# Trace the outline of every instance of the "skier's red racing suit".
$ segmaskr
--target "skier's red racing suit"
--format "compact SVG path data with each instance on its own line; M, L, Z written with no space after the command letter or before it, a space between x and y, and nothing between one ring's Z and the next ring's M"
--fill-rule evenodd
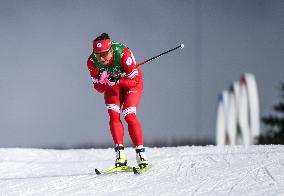
M142 128L140 123L136 116L136 112L142 95L143 87L143 83L142 72L140 68L136 66L136 62L134 57L130 49L125 46L121 44L116 43L112 43L113 56L109 63L107 64L107 68L114 68L118 67L122 73L123 76L120 78L118 84L113 86L109 86L105 84L100 84L98 76L100 66L96 65L99 64L93 53L92 53L88 59L87 64L95 89L100 93L104 93L104 98L110 119L109 124L111 133L115 144L124 144L124 130L123 125L120 118L120 111L122 110L123 117L124 117L128 125L128 131L132 141L135 146L143 145Z

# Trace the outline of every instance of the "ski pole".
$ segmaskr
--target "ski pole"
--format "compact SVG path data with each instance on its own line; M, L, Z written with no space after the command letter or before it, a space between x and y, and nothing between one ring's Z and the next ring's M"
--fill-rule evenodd
M173 51L180 48L183 49L184 48L184 44L180 44L180 45L176 47L171 49L164 52L149 59L137 64L137 67L142 65L155 59L161 57L161 56Z
M184 44L181 44L176 47L171 49L164 52L149 59L139 63L136 65L137 67L142 65L155 59L161 57L161 56L171 52L180 48L182 49L184 48ZM120 73L116 74L112 75L112 76L118 78L116 77L121 77L121 74L123 73Z

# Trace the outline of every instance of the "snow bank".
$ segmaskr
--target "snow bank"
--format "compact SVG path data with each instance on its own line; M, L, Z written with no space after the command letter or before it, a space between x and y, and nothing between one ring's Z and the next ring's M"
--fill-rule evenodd
M148 156L154 166L152 170L140 176L136 176L131 173L123 173L104 176L98 176L91 174L95 168L102 169L112 167L114 160L114 153L112 149L68 150L17 149L0 149L0 195L84 195L132 195L209 195L284 195L284 146L255 146L245 147L239 146L229 147L217 147L213 146L201 147L195 147L183 146L185 147L157 148L147 148ZM135 164L135 158L134 149L128 147L126 150L130 164Z

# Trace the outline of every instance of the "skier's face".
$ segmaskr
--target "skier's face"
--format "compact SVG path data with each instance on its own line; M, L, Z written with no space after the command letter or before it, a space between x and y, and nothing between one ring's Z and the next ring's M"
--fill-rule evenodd
M99 62L103 64L104 65L108 64L111 59L113 55L113 51L111 48L110 50L103 52L99 53L95 53L95 55Z

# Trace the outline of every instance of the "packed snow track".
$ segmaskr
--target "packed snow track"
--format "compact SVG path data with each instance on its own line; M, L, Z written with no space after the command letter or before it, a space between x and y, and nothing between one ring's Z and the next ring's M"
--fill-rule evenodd
M112 149L65 150L23 149L10 148L0 149L0 195L38 195L80 195L84 196L89 195L122 195L126 196L141 195L166 195L170 196L177 195L230 195L243 196L253 195L257 196L264 195L284 195L284 146L272 146L248 146L250 147L237 146L215 147L217 146L195 147L187 146L181 147L147 148L147 154L149 159L153 165L152 169L146 173L137 176L130 172L99 176L94 173L95 168L101 169L105 169L113 166L114 160L114 153ZM135 165L135 153L133 148L126 148L128 159L130 165Z

